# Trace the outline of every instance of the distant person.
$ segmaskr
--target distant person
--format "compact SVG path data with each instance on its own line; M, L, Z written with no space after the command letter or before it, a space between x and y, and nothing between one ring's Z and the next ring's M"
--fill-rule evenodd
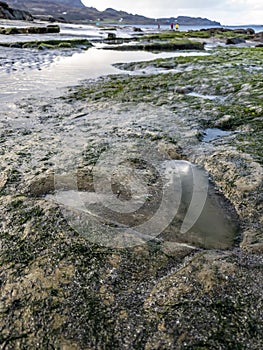
M172 31L174 28L174 23L172 23L170 25Z
M177 22L175 27L177 31L178 29L179 31L179 24Z
M158 23L158 31L160 28L160 23Z

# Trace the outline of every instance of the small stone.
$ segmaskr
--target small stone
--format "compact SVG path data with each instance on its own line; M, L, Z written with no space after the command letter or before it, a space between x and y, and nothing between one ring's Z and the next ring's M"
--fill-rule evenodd
M8 179L6 174L0 174L0 189L4 188L5 184L6 186L7 180Z

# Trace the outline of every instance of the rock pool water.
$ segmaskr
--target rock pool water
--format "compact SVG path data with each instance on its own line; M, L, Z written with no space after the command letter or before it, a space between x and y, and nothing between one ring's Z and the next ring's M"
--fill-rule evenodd
M109 247L129 247L142 244L155 238L168 242L174 242L179 245L206 248L223 249L232 248L236 240L239 227L238 218L234 209L221 193L216 191L213 185L209 182L208 175L201 169L188 162L180 160L160 161L157 170L160 177L158 186L163 186L154 189L154 185L147 178L151 169L141 169L142 163L138 163L136 170L130 168L127 173L127 167L112 167L116 160L111 159L111 166L103 170L121 179L121 183L98 173L97 164L92 173L81 178L81 187L91 188L95 186L95 191L79 191L77 175L57 175L54 179L56 195L47 195L47 199L57 202L62 206L65 217L73 229L94 243ZM142 172L140 179L138 176L138 171Z
M195 97L203 99L212 100L217 100L223 102L225 98L224 96L210 95L201 94L196 92L191 92L186 95L190 96Z
M232 131L228 131L222 130L218 128L208 128L204 130L204 137L203 135L202 140L205 142L209 142L221 137L225 137L231 135L232 133Z

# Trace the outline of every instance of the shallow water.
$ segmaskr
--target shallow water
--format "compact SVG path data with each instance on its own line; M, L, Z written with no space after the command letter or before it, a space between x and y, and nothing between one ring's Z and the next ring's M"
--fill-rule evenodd
M206 95L194 92L191 92L186 95L190 96L204 99L212 100L213 102L213 100L224 101L226 97L217 95Z
M2 105L16 99L41 96L57 96L61 95L61 89L71 86L77 85L81 80L90 79L94 79L111 74L125 73L112 65L116 63L127 63L137 61L149 61L154 59L188 55L195 55L192 53L160 53L156 54L142 51L134 52L126 52L91 48L87 51L77 52L70 56L58 56L58 52L42 52L35 50L13 49L8 48L2 50L2 57L3 63L0 69L0 98Z
M84 191L78 190L78 185L72 174L64 175L62 177L58 174L55 179L57 191L55 195L49 195L45 198L61 205L68 223L77 231L92 241L107 246L129 246L141 244L155 238L171 242L175 242L179 245L188 245L194 247L226 249L232 247L238 230L237 217L232 207L222 195L217 192L209 181L207 173L187 161L173 160L159 162L159 169L163 186L160 190L162 194L157 203L155 199L151 199L144 180L142 188L137 175L134 179L128 175L121 174L124 182L122 191L128 188L133 188L133 196L128 198L118 198L118 191L114 193L107 185L103 176L103 182L95 187L99 191ZM64 191L65 184L71 188ZM111 165L107 172L112 173ZM93 179L97 174L93 172Z
M202 139L205 142L209 142L219 138L228 136L232 134L232 131L226 131L216 128L208 128L204 130L204 135Z

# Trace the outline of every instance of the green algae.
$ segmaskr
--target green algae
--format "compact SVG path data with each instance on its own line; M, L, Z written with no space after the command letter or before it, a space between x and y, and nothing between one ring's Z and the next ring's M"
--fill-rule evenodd
M136 69L149 66L159 68L175 68L179 65L187 64L191 64L191 66L199 66L199 64L212 64L215 68L219 65L230 65L234 67L246 67L246 65L257 66L261 67L263 56L263 49L259 47L255 48L242 48L228 47L229 48L220 47L216 48L216 49L209 51L209 55L201 56L183 56L172 58L164 59L160 59L154 60L150 62L139 62L129 63L121 66L124 69L132 69L134 66Z
M158 41L153 40L153 41L148 40L133 44L116 46L104 47L104 49L112 50L112 49L120 51L136 51L140 50L156 52L161 51L161 52L166 51L189 50L204 50L204 43L195 41L192 41L186 38L187 39L177 39Z
M2 42L1 41L0 46L9 47L29 48L48 49L54 49L73 48L77 48L79 47L88 49L88 48L92 46L91 42L89 40L85 39L78 39L62 40L54 39L52 40L41 40L43 41L38 40L34 41L18 42L14 42L10 43L6 42Z
M208 56L186 57L179 57L167 59L160 59L149 62L127 64L121 67L129 69L133 67L140 68L149 66L168 69L175 68L179 70L175 73L157 74L149 76L112 76L102 81L78 88L71 94L70 98L97 102L101 101L114 100L120 102L138 102L143 101L160 106L164 104L176 111L181 107L187 107L190 115L191 110L200 113L200 127L216 127L219 120L229 114L230 118L220 122L220 127L224 130L240 131L234 142L239 149L252 155L257 161L262 162L262 149L261 145L262 135L263 87L261 65L263 58L263 48L218 48ZM178 94L176 91L189 85L194 92L206 95L215 95L222 98L223 102L203 100L186 94ZM185 67L192 68L185 71Z
M157 33L149 35L145 35L141 37L141 39L156 40L167 40L176 39L199 38L209 38L210 36L211 35L207 32L195 31L162 31L161 33Z

